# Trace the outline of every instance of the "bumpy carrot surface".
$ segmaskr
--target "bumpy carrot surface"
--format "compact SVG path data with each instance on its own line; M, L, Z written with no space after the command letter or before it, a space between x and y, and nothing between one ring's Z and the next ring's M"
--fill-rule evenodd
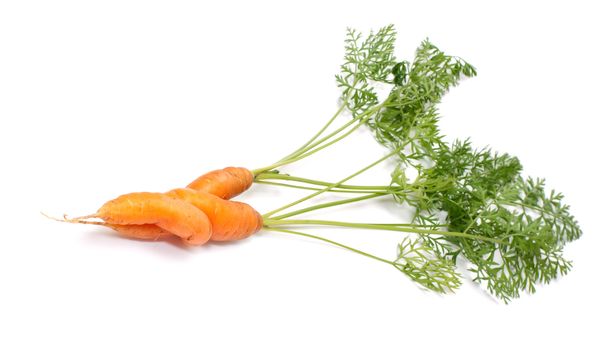
M212 229L210 221L206 214L193 205L185 201L174 198L161 193L137 192L123 195L104 204L93 217L103 220L106 225L117 229L121 234L136 238L149 239L156 239L165 231L180 237L184 243L192 245L202 245L211 239ZM134 225L149 225L149 223L158 227L164 231L158 231L150 226L130 226Z
M223 169L211 171L201 176L188 185L187 187L196 190L212 194L224 199L230 199L247 190L253 184L253 175L251 171L245 168L239 167L228 167Z
M246 203L227 200L249 189L253 181L253 174L246 168L229 167L224 169L212 171L199 177L186 188L175 189L166 193L138 192L123 195L107 202L95 214L71 219L65 217L57 220L75 223L103 225L111 228L126 237L148 240L156 240L174 235L181 238L188 245L202 245L209 241L232 241L248 237L262 228L263 220L260 214Z
M262 228L263 222L261 215L253 208L245 203L225 200L215 195L187 188L188 189L175 189L166 193L167 196L187 202L193 205L206 214L211 223L212 229L211 241L230 241L242 239L247 237L258 231Z
M105 226L109 227L113 229L122 235L126 237L144 240L157 240L162 239L168 237L172 235L172 233L165 230L158 226L154 224L130 225L118 225L106 224Z

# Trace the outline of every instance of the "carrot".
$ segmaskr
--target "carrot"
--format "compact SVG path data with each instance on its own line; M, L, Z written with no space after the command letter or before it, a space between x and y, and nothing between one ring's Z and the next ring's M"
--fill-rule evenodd
M217 196L223 199L230 199L247 190L252 185L254 177L251 171L245 168L239 167L228 167L223 169L211 171L201 176L188 185L187 187L195 190L209 193Z
M104 226L110 227L122 235L126 237L144 240L157 240L171 236L171 232L165 230L155 224L129 225L119 225L105 224Z
M180 237L184 243L191 245L201 245L207 242L211 237L211 224L207 215L196 207L189 203L160 193L138 192L123 195L107 202L95 214L83 218L98 218L103 220L105 225L114 228L122 234L130 237L144 239L155 239L167 232ZM156 225L159 229L152 227Z
M189 184L187 189L176 189L164 194L160 193L140 192L126 194L105 203L96 214L70 219L66 217L56 220L75 223L94 224L110 227L122 235L131 238L149 240L155 240L173 235L180 237L186 244L201 245L209 241L229 241L243 239L260 230L263 224L261 215L247 204L227 200L247 190L252 184L254 176L250 170L240 167L228 167L206 173ZM93 221L89 219L100 219L104 221Z
M257 211L246 203L226 200L212 194L187 188L180 188L164 193L139 192L122 195L105 203L95 214L71 219L64 217L63 221L77 223L103 225L113 229L122 235L131 238L147 240L156 240L174 235L180 237L188 245L201 245L209 241L230 241L243 239L260 230L263 225L263 219ZM104 221L94 221L90 219L100 219Z
M300 147L274 163L251 171L245 168L229 167L203 174L186 187L163 193L131 193L107 202L96 214L72 219L65 217L60 221L108 226L128 237L154 240L172 235L178 236L188 244L200 245L210 241L230 241L246 238L264 227L269 230L323 241L390 265L426 288L439 292L453 291L462 283L454 261L466 258L473 265L474 280L484 282L492 293L506 301L519 296L522 291L534 291L536 283L546 283L570 270L572 264L561 255L564 244L579 238L582 231L558 192L546 193L543 179L523 178L518 158L496 153L487 148L475 150L468 140L448 144L439 130L436 108L443 95L463 78L477 75L475 68L460 58L445 54L427 40L423 41L412 62L397 60L394 54L395 30L390 24L364 38L362 33L348 29L345 59L336 78L341 91L340 106L327 123ZM338 181L330 182L291 175L280 171L282 167L307 158L347 137L363 125L367 126L379 143L389 149L389 153ZM389 195L400 205L407 204L414 214L408 222L376 223L348 222L330 220L288 219L294 216L317 210L373 199ZM284 226L329 226L399 232L409 234L398 242L396 259L386 259L320 236L283 228ZM309 194L261 215L247 204L229 200L251 187L254 180L259 183L315 191ZM348 185L352 178L392 158L395 167L384 186ZM330 192L359 194L351 198L327 201L285 212L290 208ZM374 90L372 82L382 82L385 88L393 85L381 100ZM356 151L334 161L341 168L346 158L359 159ZM353 117L338 125L339 117L347 112ZM488 262L488 256L500 258ZM410 171L417 177L409 178Z
M263 222L261 215L253 208L245 203L225 200L215 195L208 193L194 190L189 188L183 189L179 188L168 192L165 194L170 197L182 200L191 204L199 209L207 215L212 225L212 232L211 241L228 241L239 240L248 237L262 228Z

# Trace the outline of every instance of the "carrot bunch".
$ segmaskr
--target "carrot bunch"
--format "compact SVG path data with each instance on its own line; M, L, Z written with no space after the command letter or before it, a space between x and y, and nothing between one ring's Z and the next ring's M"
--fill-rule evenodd
M177 188L164 193L150 192L137 192L125 194L107 202L94 214L72 219L63 219L70 222L101 225L109 227L127 237L146 240L156 240L176 235L187 245L202 245L210 241L231 241L245 238L260 230L263 223L261 215L253 208L245 203L229 200L251 187L254 175L246 168L228 167L224 169L212 171L201 176L184 188Z
M448 143L440 132L437 106L443 96L462 79L476 75L475 68L459 57L447 55L427 40L421 43L412 62L397 60L393 54L396 33L392 25L364 37L354 29L347 32L345 61L336 80L341 91L340 105L331 118L303 145L272 164L251 170L233 167L212 171L198 178L187 186L162 193L141 192L125 194L104 204L95 214L63 221L107 226L128 237L153 240L176 236L189 245L202 245L209 241L231 241L245 238L262 229L322 241L393 267L425 288L442 293L453 291L461 285L461 277L456 263L460 258L470 262L474 280L484 284L491 293L506 301L519 296L520 291L534 292L536 284L546 283L570 271L571 263L561 255L564 244L579 238L583 233L558 192L546 192L543 180L523 177L520 160L510 155L496 153L487 148L475 149L468 140ZM388 153L337 181L296 176L284 172L283 167L309 157L333 145L352 134L360 128L369 128L379 143L389 149ZM364 202L370 204L382 197L391 197L397 205L407 207L412 214L409 219L395 222L362 222L327 220L299 217L324 209ZM309 232L290 229L295 226L306 229L328 227L391 231L400 236L395 259L385 258ZM249 188L253 183L292 188L312 192L261 215L248 204L230 200ZM394 169L384 183L353 185L350 180L387 160L394 163ZM383 85L391 91L382 101L375 91L375 85ZM355 153L336 162L341 167L358 158ZM346 197L336 200L323 200L320 196L331 193ZM348 120L339 122L343 114L349 114Z

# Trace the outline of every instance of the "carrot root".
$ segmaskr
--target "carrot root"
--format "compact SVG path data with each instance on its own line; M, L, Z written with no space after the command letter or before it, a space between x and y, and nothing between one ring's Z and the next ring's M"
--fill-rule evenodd
M49 219L60 222L72 223L85 224L102 225L106 225L107 224L101 221L93 221L87 219L100 219L95 215L97 214L92 214L84 216L69 218L67 214L63 214L62 218L59 218L51 216L43 212L41 212L41 216L42 215Z
M202 245L209 241L229 241L243 239L260 230L263 224L262 216L246 203L228 200L246 190L253 184L253 173L246 168L228 167L223 169L211 171L194 180L187 188L176 189L166 193L136 192L123 195L107 202L94 214L71 218L66 214L61 218L53 217L44 213L40 213L50 219L61 222L107 226L113 229L122 235L131 238L153 240L172 235L178 236L187 245Z
M197 191L204 192L215 195L223 199L230 199L242 193L252 186L254 177L252 172L246 168L238 167L225 167L227 168L211 171L199 177L186 187Z

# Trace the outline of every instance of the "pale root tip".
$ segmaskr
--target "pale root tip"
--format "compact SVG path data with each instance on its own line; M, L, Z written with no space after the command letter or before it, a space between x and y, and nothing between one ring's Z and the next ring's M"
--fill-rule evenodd
M49 219L60 222L75 223L84 224L105 225L105 223L104 222L88 220L91 219L97 219L97 218L96 214L92 214L78 217L70 218L69 218L67 214L64 214L62 218L59 218L51 216L43 212L41 212L42 215Z

